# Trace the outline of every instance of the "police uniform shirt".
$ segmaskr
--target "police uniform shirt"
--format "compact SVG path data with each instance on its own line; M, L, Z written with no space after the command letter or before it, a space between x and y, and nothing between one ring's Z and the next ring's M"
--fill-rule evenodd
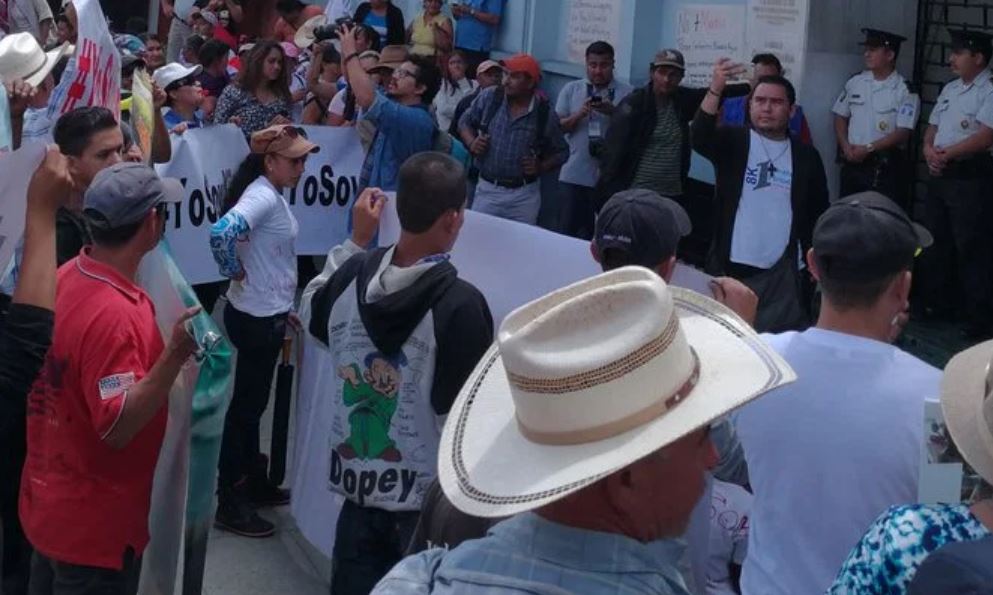
M990 72L983 72L967 85L960 79L953 80L944 87L930 116L929 123L938 127L934 143L935 147L942 148L962 142L980 130L980 124L993 128L993 83Z
M920 110L920 98L916 93L911 92L903 76L895 71L883 81L877 81L871 71L864 71L848 80L832 110L838 116L849 119L848 136L849 143L856 145L865 145L879 141L899 128L912 130L916 127Z

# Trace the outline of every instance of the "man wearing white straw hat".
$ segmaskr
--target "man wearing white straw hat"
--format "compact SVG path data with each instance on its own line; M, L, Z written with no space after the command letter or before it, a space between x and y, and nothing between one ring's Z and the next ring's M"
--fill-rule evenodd
M599 593L603 592L688 594L677 566L683 548L678 541L703 490L705 472L718 462L709 434L709 423L764 393L795 380L792 370L731 311L701 295L668 286L653 270L627 266L556 291L512 312L503 322L497 340L468 379L448 416L439 451L439 477L446 496L463 512L481 517L515 516L493 527L486 538L467 542L449 552L438 548L404 560L377 587L374 593L445 592Z
M59 60L70 51L71 46L66 43L48 52L44 51L34 36L27 32L8 35L0 39L0 80L8 90L10 98L10 108L13 142L13 150L20 146L25 114L28 109L41 109L46 107L55 84L52 72Z
M754 495L748 549L742 576L742 592L746 595L790 595L825 592L851 548L875 517L889 506L916 501L926 399L939 395L940 371L891 345L906 318L915 255L933 242L928 231L912 222L898 205L878 192L864 192L838 200L817 220L806 262L823 291L818 325L805 331L764 336L771 346L796 370L800 380L790 387L743 409L736 416L736 428L744 450Z

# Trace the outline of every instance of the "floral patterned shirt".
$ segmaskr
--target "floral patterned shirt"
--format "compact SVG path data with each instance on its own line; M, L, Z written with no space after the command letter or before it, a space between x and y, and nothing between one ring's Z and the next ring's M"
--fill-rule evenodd
M991 536L991 532L972 514L966 505L911 505L892 507L875 521L844 563L833 585L827 591L828 595L865 595L872 594L903 595L920 566L930 553L949 543L977 540Z
M242 118L239 126L247 138L254 132L264 129L275 116L282 115L289 117L291 112L289 103L283 99L279 99L267 104L262 104L256 96L244 90L236 84L229 84L220 95L213 116L213 123L218 124L225 124L231 118L236 116Z

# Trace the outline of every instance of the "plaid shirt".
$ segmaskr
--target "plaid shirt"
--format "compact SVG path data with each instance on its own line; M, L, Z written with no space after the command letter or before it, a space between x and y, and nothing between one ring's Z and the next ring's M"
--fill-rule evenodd
M481 176L491 179L524 177L522 159L531 154L532 149L541 148L541 158L546 159L554 154L559 157L559 163L564 163L568 156L568 148L554 110L549 106L549 117L544 131L539 135L538 128L538 98L534 97L527 113L513 120L506 98L488 123L489 143L488 151L477 161ZM478 131L489 113L496 87L492 87L481 92L460 119L459 127Z
M472 593L476 595L508 595L512 593L553 594L682 595L689 595L676 565L685 547L676 540L665 540L644 544L621 535L577 529L553 523L533 513L525 513L511 518L493 527L486 538L466 542L450 552L434 549L407 558L397 565L374 589L373 595Z

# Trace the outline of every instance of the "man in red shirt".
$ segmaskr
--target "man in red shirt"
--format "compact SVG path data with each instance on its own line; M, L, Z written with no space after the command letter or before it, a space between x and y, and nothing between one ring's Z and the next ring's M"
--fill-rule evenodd
M28 451L21 484L20 515L26 535L36 551L32 562L30 588L32 594L136 593L141 555L149 539L148 518L153 474L166 425L168 394L181 368L197 346L183 326L200 308L188 309L174 327L168 346L163 345L150 298L134 281L141 258L156 246L164 230L165 202L181 200L181 188L176 180L160 180L152 168L136 163L118 163L98 173L83 197L83 212L92 231L93 244L58 269L54 337L43 368L30 393L27 406Z

